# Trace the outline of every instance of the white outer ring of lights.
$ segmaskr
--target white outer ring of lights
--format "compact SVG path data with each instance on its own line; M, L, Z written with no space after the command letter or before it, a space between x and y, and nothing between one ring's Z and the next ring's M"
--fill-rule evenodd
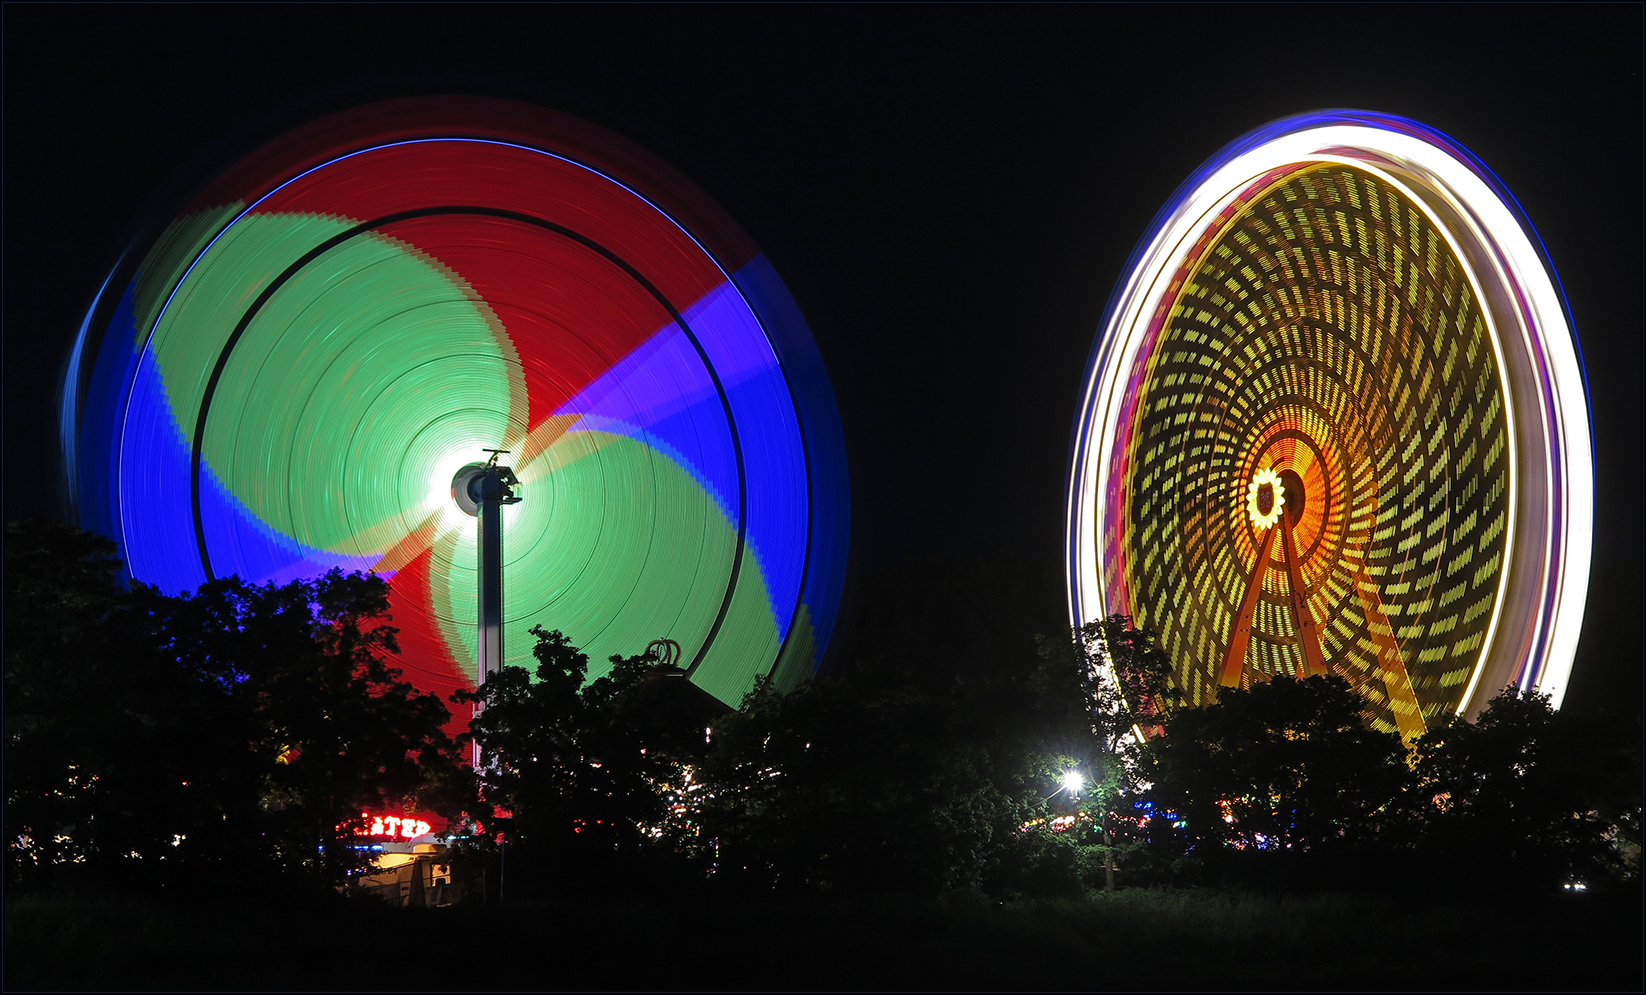
M1395 130L1340 121L1303 126L1235 154L1177 199L1172 211L1160 219L1113 300L1083 389L1066 512L1071 623L1077 625L1127 608L1109 602L1096 551L1101 523L1107 519L1103 483L1109 479L1121 408L1152 314L1178 267L1208 224L1255 180L1286 165L1333 161L1371 172L1395 185L1421 206L1452 245L1479 294L1482 277L1519 302L1519 309L1494 308L1488 295L1479 296L1497 357L1510 431L1510 521L1495 613L1458 712L1475 715L1507 680L1481 680L1490 670L1525 689L1545 693L1558 708L1566 691L1583 617L1592 555L1594 479L1585 382L1559 291L1539 252L1515 212L1473 168L1438 145ZM1511 569L1534 568L1541 605L1532 611L1534 630L1520 647L1502 649L1496 637ZM1515 510L1521 505L1517 461L1541 461L1543 548L1515 549ZM1545 386L1536 390L1539 411L1515 412L1505 346L1528 358ZM1433 214L1436 204L1447 209L1463 232ZM1544 649L1524 657L1526 642ZM1496 649L1522 659L1494 659ZM1478 251L1465 254L1460 239ZM1536 555L1542 563L1517 562Z

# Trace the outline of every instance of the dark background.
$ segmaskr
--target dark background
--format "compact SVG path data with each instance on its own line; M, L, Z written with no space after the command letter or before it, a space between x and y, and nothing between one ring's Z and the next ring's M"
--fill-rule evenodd
M481 92L541 101L630 136L698 182L755 236L799 300L831 373L846 434L853 488L853 561L843 645L860 653L898 640L940 657L972 644L1020 640L1062 624L1062 522L1070 427L1092 336L1124 261L1155 211L1200 162L1251 127L1307 108L1354 107L1408 115L1451 134L1498 172L1539 228L1566 287L1588 365L1598 477L1596 555L1588 615L1567 705L1638 709L1641 695L1641 6L892 7L36 6L4 7L4 517L61 513L54 404L69 341L101 278L144 220L166 216L195 182L287 128L350 103L415 92Z

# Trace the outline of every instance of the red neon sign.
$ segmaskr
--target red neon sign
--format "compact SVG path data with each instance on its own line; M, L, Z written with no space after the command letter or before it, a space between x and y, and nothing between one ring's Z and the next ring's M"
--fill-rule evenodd
M433 826L428 822L408 815L376 815L363 811L362 816L369 821L369 828L357 830L357 835L411 839L431 833Z

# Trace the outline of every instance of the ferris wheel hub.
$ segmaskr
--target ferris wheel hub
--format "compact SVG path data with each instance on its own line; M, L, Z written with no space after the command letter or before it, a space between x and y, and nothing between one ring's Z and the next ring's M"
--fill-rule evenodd
M1271 467L1258 470L1252 477L1247 488L1246 509L1252 525L1259 530L1267 530L1279 522L1280 515L1286 504L1285 488L1279 475Z
M1300 520L1307 505L1307 494L1302 477L1297 472L1288 468L1280 471L1278 475L1281 483L1281 500L1291 521L1295 523Z

